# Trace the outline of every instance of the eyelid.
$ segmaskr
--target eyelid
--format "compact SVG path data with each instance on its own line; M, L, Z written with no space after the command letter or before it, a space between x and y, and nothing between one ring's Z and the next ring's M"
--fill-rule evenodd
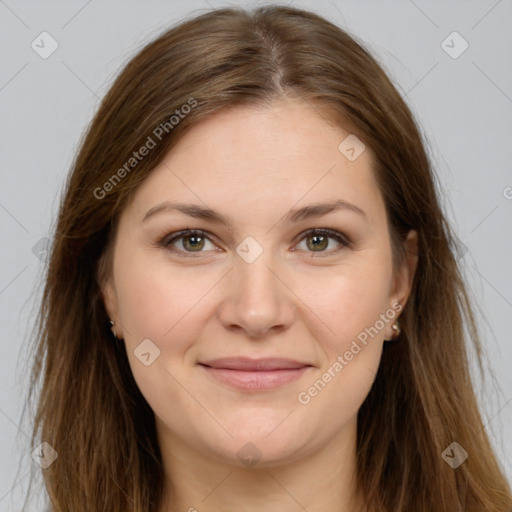
M343 241L343 243L349 244L350 242L349 238L341 232L337 230L328 228L311 228L304 231L297 236L297 239L300 241L308 235L321 235L328 236L332 238L339 239Z
M312 256L326 256L336 254L345 248L352 248L352 242L344 233L328 228L311 228L300 233L295 239L294 244L296 245L309 236L326 236L335 240L341 245L341 247L330 251L306 251ZM190 251L183 251L172 246L173 243L187 236L197 235L217 245L214 240L216 237L207 231L199 229L186 228L186 229L168 234L161 239L158 245L162 246L176 254L182 255L186 254L186 257L200 257L203 253L211 251L200 251L196 252ZM291 251L296 251L295 246Z
M196 235L207 240L216 245L215 238L212 234L205 230L186 228L186 229L168 234L161 239L158 245L163 247L180 256L187 255L183 257L198 257L207 251L200 251L196 252L190 251L183 251L172 246L173 243L187 236Z
M353 247L352 241L343 233L333 229L325 228L311 228L298 235L296 245L309 236L324 236L336 240L341 247L327 251L306 251L310 257L325 257L337 254L344 249ZM294 248L291 250L295 251L298 249Z

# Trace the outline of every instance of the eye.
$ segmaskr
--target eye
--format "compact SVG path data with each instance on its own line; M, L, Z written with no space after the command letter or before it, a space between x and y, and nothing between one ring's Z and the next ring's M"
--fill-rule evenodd
M327 253L328 255L339 252L341 250L345 247L350 247L351 244L349 240L339 232L323 228L319 228L310 230L303 234L301 241L296 247L302 250L315 253ZM335 240L335 249L332 248L331 240ZM301 244L305 244L305 248L300 246Z
M198 256L207 251L217 251L218 247L213 243L205 231L187 229L167 236L160 243L161 246L175 253L179 256L188 257L193 257ZM336 253L346 247L350 247L351 243L345 236L336 231L324 228L316 228L303 233L300 242L293 250L304 250L311 253L319 253L318 256L329 255ZM304 243L306 247L299 247Z
M211 241L204 231L198 230L187 230L172 234L170 237L164 238L161 243L165 247L174 252L178 253L188 253L191 255L194 253L201 253L206 251L204 250L216 250L215 246ZM212 248L207 248L209 243Z

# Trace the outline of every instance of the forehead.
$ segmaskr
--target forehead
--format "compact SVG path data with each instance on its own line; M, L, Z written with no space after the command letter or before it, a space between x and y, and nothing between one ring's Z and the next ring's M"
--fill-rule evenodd
M348 139L353 147L353 135L322 116L322 112L303 102L286 99L264 107L237 107L221 111L191 127L136 191L130 210L139 217L157 203L170 200L203 203L220 211L241 210L261 214L283 210L313 202L341 199L355 203L366 211L370 217L383 214L384 204L373 175L371 150L367 147L352 162L340 148L340 143ZM357 152L362 148L354 146Z

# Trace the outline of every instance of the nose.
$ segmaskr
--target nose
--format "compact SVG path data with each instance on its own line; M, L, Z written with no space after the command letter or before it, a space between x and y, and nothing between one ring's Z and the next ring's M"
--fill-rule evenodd
M224 284L226 292L218 308L218 318L225 328L231 331L242 331L249 337L259 339L273 332L280 332L288 329L294 320L296 308L293 303L294 293L286 286L284 277L277 266L271 262L271 258L265 258L263 254L254 262L248 263L241 258L236 258L233 270L228 274L228 278Z

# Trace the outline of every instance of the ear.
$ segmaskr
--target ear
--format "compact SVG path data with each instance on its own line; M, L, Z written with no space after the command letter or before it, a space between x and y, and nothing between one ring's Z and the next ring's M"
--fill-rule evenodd
M117 295L115 285L112 277L109 277L100 287L104 305L108 315L110 319L114 321L119 326L119 319L118 308Z
M120 325L117 295L112 269L112 256L111 252L108 248L100 258L98 265L97 279L105 309L110 319L115 322L115 324Z
M404 259L397 270L394 276L390 292L390 296L391 304L399 303L404 308L408 300L412 287L418 261L418 236L416 230L410 230L404 242L405 248L405 255Z

